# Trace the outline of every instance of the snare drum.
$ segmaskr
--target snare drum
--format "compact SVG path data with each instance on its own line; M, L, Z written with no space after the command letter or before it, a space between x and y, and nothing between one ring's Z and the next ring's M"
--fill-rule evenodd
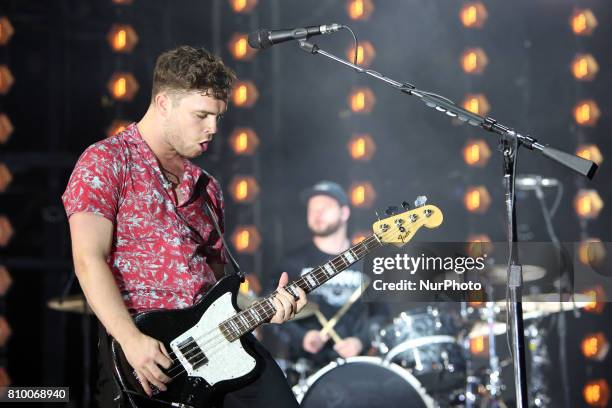
M393 363L384 362L381 358L364 356L338 360L327 365L308 378L305 385L292 387L302 408L384 408L406 406L417 408L434 408L434 402L417 379L404 369Z
M395 363L409 370L424 386L428 392L433 393L452 390L464 384L466 365L464 351L456 339L457 327L450 316L443 316L438 309L431 307L404 312L394 319L392 323L380 331L377 340L377 346L385 361Z

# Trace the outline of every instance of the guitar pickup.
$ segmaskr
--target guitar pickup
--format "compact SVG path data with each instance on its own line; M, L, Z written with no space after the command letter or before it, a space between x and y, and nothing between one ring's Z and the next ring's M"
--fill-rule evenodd
M190 336L178 344L178 349L183 356L186 361L192 366L192 370L196 370L209 362L206 356L194 339Z

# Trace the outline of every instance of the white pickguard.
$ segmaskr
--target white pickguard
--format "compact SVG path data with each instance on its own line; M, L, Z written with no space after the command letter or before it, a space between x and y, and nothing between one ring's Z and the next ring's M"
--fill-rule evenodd
M236 313L231 301L231 293L228 292L211 304L197 324L173 340L170 345L174 353L184 367L188 375L201 377L212 386L221 381L240 377L255 369L256 362L254 358L244 350L239 340L229 342L219 330L218 325ZM207 363L195 370L178 349L178 344L190 337L194 339L208 359Z

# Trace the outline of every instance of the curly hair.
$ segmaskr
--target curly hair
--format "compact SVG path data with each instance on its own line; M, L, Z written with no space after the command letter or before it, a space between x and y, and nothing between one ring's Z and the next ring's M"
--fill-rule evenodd
M227 101L236 77L234 72L223 64L221 60L203 48L196 48L189 46L180 46L163 53L157 58L153 76L152 97L163 91L169 91L173 93L180 93L197 90L210 93L214 98Z

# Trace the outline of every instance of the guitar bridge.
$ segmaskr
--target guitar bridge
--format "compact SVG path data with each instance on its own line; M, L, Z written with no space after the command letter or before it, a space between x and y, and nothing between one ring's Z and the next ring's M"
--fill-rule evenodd
M158 387L151 383L149 383L150 388L153 396L160 394L162 392ZM141 383L139 378L136 372L136 370L133 370L132 373L133 377L137 379L139 383Z

